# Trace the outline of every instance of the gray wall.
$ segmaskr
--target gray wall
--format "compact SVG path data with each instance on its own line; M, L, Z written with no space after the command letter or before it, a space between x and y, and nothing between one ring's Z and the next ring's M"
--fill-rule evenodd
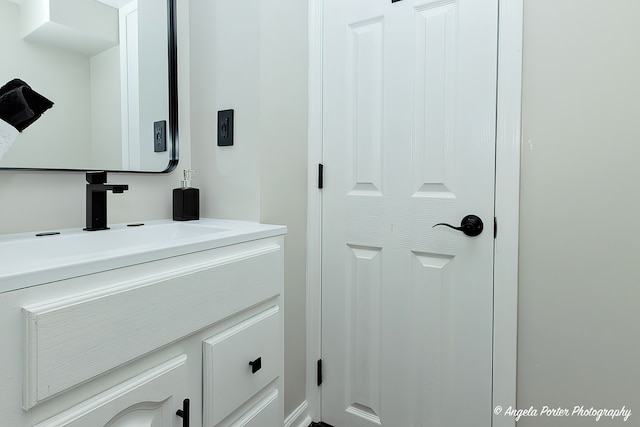
M640 214L640 49L639 2L635 0L596 1L592 0L525 0L523 111L523 138L521 194L518 374L518 407L540 406L619 408L624 405L634 411L629 423L637 426L640 418L640 364L640 343L638 339L640 288L640 227L636 227ZM519 426L581 426L610 424L612 420L596 422L591 418L538 418L521 419Z
M306 211L307 143L307 3L299 0L191 0L191 106L193 166L197 171L195 182L201 184L202 214L209 217L245 219L287 225L288 231L285 242L285 416L295 410L305 399L306 317ZM216 147L217 110L234 108L235 131L233 147Z

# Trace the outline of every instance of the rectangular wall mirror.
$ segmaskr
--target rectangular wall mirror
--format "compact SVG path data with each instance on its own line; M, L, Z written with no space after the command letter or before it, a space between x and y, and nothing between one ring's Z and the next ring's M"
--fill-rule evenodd
M177 98L177 77L175 0L0 0L0 48L3 58L0 64L0 86L13 79L21 79L55 104L20 134L0 161L1 169L93 170L148 172L168 172L176 166L178 157Z

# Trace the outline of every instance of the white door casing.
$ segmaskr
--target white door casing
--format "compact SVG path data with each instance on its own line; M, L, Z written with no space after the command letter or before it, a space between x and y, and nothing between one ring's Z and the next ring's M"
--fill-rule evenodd
M409 1L356 0L345 2L330 0L324 2L323 99L323 141L326 176L323 198L323 253L322 338L325 379L322 392L322 420L337 426L491 425L492 372L493 234L495 153L497 34L497 0ZM430 228L441 221L457 225L466 214L476 214L484 220L486 230L478 237L469 237L448 228Z

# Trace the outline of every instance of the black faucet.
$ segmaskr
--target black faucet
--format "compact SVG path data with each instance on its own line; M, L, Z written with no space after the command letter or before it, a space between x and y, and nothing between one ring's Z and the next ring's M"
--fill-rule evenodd
M108 174L104 171L97 172L86 172L86 178L87 182L86 189L86 228L83 230L90 231L104 230L108 229L107 224L107 191L111 191L115 194L122 193L128 189L128 185L106 184Z

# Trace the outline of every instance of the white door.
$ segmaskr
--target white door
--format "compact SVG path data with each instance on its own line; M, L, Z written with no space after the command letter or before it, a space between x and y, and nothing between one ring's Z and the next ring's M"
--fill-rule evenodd
M497 34L498 0L325 0L323 32L323 142L324 146L322 351L323 355L322 420L336 427L376 426L395 427L480 427L491 426L493 247ZM431 228L440 221L459 226L462 218L471 213L484 220L484 231L474 238L444 226Z

